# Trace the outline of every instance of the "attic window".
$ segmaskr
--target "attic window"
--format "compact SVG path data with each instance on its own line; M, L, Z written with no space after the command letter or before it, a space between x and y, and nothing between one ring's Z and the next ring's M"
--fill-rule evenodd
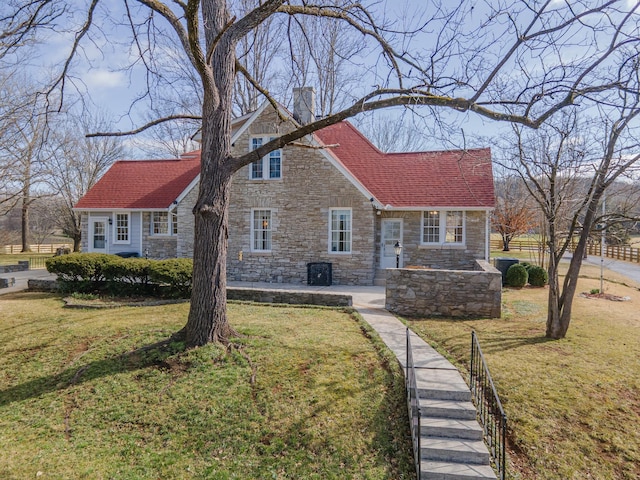
M250 165L250 179L255 180L272 180L282 178L282 149L277 149L264 156L264 157ZM276 137L255 137L251 139L251 150L255 150L264 144L274 139Z

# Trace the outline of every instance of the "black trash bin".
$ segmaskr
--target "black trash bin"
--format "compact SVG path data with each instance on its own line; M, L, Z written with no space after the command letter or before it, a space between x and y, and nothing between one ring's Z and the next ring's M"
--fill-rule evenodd
M307 264L307 277L308 285L319 286L330 286L332 283L332 263L326 262L312 262Z
M509 267L515 264L519 263L519 260L515 258L495 258L495 267L501 272L502 276L502 283L504 287L506 280L506 274Z

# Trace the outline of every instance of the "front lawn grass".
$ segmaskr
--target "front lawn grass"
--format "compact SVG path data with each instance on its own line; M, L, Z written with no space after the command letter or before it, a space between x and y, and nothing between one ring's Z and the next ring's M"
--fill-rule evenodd
M0 301L0 478L177 479L187 478L206 479L393 479L414 478L401 371L355 316L339 310L233 304L228 307L232 325L242 334L229 350L217 344L186 351L181 343L141 349L167 338L184 324L188 309L187 304L102 310L63 310L60 298L43 294L27 293L4 296Z
M503 319L450 320L432 318L408 321L411 328L453 359L463 370L468 369L471 331L475 330L509 420L509 437L512 454L511 477L516 479L575 480L591 479L604 480L640 479L640 316L639 312L640 294L636 288L622 284L618 276L607 273L614 281L605 283L605 291L613 295L630 297L630 301L623 302L575 297L571 326L565 339L554 342L545 338L547 289L526 288L521 290L505 289L503 293ZM581 278L578 292L586 292L599 287L596 268L583 269L588 278Z

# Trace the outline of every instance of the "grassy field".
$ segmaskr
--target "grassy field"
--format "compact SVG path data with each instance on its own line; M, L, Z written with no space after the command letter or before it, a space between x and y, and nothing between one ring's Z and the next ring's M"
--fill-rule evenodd
M390 479L413 478L402 377L396 363L353 315L336 310L232 304L229 309L232 324L242 334L228 351L217 345L184 351L180 343L144 350L140 348L165 339L183 324L188 308L187 304L107 310L63 310L61 299L43 294L25 293L2 296L0 302L0 479L48 478L129 479L289 479Z
M413 320L407 323L418 333L448 355L463 371L468 368L471 330L476 331L509 419L512 479L576 480L591 479L603 480L640 479L640 293L637 287L624 278L608 272L605 292L622 297L628 296L630 300L622 302L581 297L575 298L572 322L566 338L557 342L545 339L546 303L547 289L503 290L503 319L457 320L429 319ZM584 267L578 292L587 292L599 286L597 267Z
M31 258L40 257L44 258L48 258L52 257L52 254L23 253L25 254L0 254L0 265L13 265L18 263L18 261L27 261Z

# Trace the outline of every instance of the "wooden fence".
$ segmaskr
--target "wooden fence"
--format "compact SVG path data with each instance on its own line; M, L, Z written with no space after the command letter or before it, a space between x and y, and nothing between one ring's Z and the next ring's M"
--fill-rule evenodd
M640 249L635 247L606 245L605 248L605 257L620 260L640 263ZM593 255L600 256L601 252L600 244L590 244L587 248L587 255Z
M30 245L31 253L54 254L58 248L73 248L72 244L61 244L44 244L40 245L34 244ZM0 254L17 254L22 253L22 245L7 245L3 246L0 246Z
M533 240L512 240L509 245L510 250L515 251L538 251L540 247L539 243ZM502 240L498 239L491 239L490 246L491 250L503 250L503 244Z
M620 246L606 245L605 257L625 261L640 263L640 248L628 246ZM514 240L510 242L510 251L538 251L540 246L537 242L530 240ZM600 256L601 250L599 243L593 243L587 245L587 254L590 255ZM492 239L491 242L491 248L493 251L502 250L503 245L501 240Z

